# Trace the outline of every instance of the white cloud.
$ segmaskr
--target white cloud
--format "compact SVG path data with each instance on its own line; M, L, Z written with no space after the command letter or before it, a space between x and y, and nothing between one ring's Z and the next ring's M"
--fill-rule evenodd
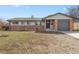
M67 8L63 8L63 10L67 10Z
M63 11L61 12L66 13L68 12L67 8L63 8Z
M32 8L30 6L22 5L13 5L13 7L23 7L27 9Z
M13 5L13 7L20 7L20 5Z

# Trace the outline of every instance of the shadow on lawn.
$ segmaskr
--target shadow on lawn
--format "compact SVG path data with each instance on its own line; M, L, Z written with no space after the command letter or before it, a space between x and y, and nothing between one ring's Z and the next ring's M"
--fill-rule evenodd
M51 34L65 34L61 32L49 31L35 31L35 33L40 33Z

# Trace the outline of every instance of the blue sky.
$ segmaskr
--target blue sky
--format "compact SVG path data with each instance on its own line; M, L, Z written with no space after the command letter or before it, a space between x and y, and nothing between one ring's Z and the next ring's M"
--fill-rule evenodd
M73 6L71 5L0 5L0 18L7 19L17 17L31 17L31 15L34 15L36 17L41 17L39 18L44 17L51 14L59 12L66 13L67 13L67 8L69 8Z

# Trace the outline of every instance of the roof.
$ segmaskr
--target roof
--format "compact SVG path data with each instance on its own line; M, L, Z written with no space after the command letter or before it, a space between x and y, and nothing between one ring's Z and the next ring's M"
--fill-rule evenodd
M49 15L43 18L44 19L55 15L60 14L68 17L75 18L71 16L63 13L54 13L56 14Z
M12 19L8 19L7 21L41 21L41 18L10 18Z

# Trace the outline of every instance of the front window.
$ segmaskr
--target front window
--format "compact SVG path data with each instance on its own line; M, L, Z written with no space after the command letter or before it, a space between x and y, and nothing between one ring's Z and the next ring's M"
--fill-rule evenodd
M27 22L27 26L28 25L31 23Z
M37 22L35 22L35 25L37 25Z
M11 22L14 24L18 24L18 22Z
M21 22L21 24L24 24L24 22Z
M40 24L41 25L42 25L41 21Z
M36 25L40 25L40 22L36 22Z

